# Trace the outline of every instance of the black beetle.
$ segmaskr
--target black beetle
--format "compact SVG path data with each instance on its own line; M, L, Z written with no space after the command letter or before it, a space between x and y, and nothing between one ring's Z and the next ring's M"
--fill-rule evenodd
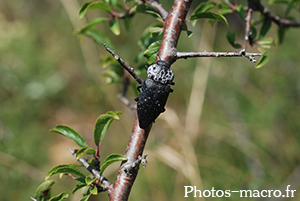
M165 106L170 92L174 92L169 85L174 85L173 78L174 80L174 74L167 62L160 60L159 59L155 65L155 63L149 66L146 66L148 78L140 85L137 87L140 92L139 97L135 99L137 102L137 111L139 122L140 128L144 129L156 119L161 113L165 111Z

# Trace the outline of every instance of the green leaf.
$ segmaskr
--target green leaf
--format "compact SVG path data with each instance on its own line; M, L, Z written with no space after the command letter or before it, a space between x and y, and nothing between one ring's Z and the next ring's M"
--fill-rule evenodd
M86 13L88 11L94 9L99 9L104 10L108 12L112 11L111 10L110 6L106 3L102 1L98 1L94 2L90 1L92 2L88 2L84 3L79 12L79 18L82 19Z
M56 196L51 198L50 201L61 201L68 198L69 196L67 193L63 192L61 193L60 194Z
M286 29L282 28L279 28L278 33L277 31L278 35L277 33L278 37L278 43L281 44L283 43L281 42L283 42Z
M119 116L117 116L123 114L119 112L114 112L110 111L105 114L100 115L96 121L94 131L94 141L97 147L100 141L101 143L102 141L105 136L106 132L113 120L119 120Z
M254 25L253 27L251 24L250 30L251 29L253 40L255 40L257 36L257 31Z
M124 156L119 154L113 154L109 155L104 161L103 164L100 169L100 175L102 175L102 174L107 167L112 164L119 161L125 161L128 159Z
M76 168L75 167L74 165L70 164L66 164L64 165L59 165L51 169L47 174L45 180L47 180L52 176L56 174L62 174L60 173L69 174L76 175L81 177L85 177L85 175Z
M72 193L73 194L77 191L85 186L87 186L85 185L87 184L80 182L73 188Z
M82 195L85 196L90 194L90 190L89 186L84 186L81 190Z
M105 22L109 19L106 18L100 17L99 18L95 18L89 22L86 26L80 29L75 31L74 33L77 34L84 34L94 26L100 23Z
M98 194L98 190L96 186L95 185L91 187L93 188L91 190L90 188L90 193L94 195L97 195Z
M93 178L87 177L86 176L85 181L87 185L91 185L93 182L97 181L97 178L91 179Z
M255 43L258 47L266 49L264 48L271 48L271 45L274 45L274 42L272 38L263 38L261 39Z
M124 17L123 21L126 31L129 31L131 27L132 18L127 18L129 17L125 18Z
M156 35L158 36L153 37L153 34L149 31L150 27L157 27L164 28L160 25L162 24L155 24L157 25L152 25L144 30L144 31L139 41L138 42L139 47L140 47L143 52L154 42L161 40L162 36L162 34L160 35Z
M262 67L263 66L269 61L269 57L268 52L264 52L263 55L255 67L256 69L257 67L257 69Z
M300 0L294 0L289 3L284 16L287 16L293 8L295 8L300 2Z
M71 128L67 126L63 125L59 125L55 128L51 130L50 129L50 133L57 133L62 135L70 139L75 142L78 146L83 147L87 147L87 144L83 137L81 135Z
M82 148L76 152L76 160L77 160L85 154L93 154L94 155L95 154L95 150L91 148L83 147L85 148Z
M110 5L111 5L115 7L117 6L118 0L111 0L109 1Z
M189 20L193 21L194 20L205 18L217 20L223 23L227 26L228 26L228 23L226 19L223 15L213 12L206 12L204 13L198 13L191 16Z
M90 196L91 195L87 195L83 197L80 201L88 201L88 200Z
M186 22L185 24L184 22L182 30L187 32L187 36L190 37L192 36L193 32L189 30L188 29Z
M149 30L151 33L159 33L163 32L163 27L150 27Z
M153 7L148 4L140 4L136 5L130 9L129 14L134 14L138 12L139 13L147 13L149 11L153 11L157 10L153 8Z
M244 9L243 5L241 3L236 9L237 13L238 12L242 19L245 19L247 14Z
M154 63L154 62L156 59L158 51L159 50L161 41L156 41L149 45L148 49L144 52L144 56L148 59L148 62L146 63L150 64Z
M236 32L231 33L233 32L228 32L226 36L227 38L227 39L231 45L235 48L240 48L243 46L239 45L241 44L235 43L236 37Z
M193 32L189 30L186 30L188 38L189 36L190 38L193 34Z
M50 190L53 185L56 182L52 180L47 180L49 181L45 181L41 184L40 184L36 190L34 197L37 201L48 200L50 197Z
M148 58L147 64L150 65L155 62L156 58L157 58L157 54L152 54L154 55L150 55L152 56Z
M288 4L289 3L288 0L269 0L268 3L268 4L273 5L271 4L279 3Z
M230 7L226 8L227 7L220 9L218 12L219 14L224 15L230 13L232 13L233 12L231 8Z
M102 46L102 42L106 44L110 49L115 49L109 38L103 34L103 33L99 31L94 29L91 29L86 32L86 36L90 37L91 38L97 43Z
M152 15L152 16L161 21L161 16L159 12L155 8L148 4L137 4L139 5L135 5L129 12L129 14L141 13L148 14Z
M217 4L213 2L207 1L209 2L204 2L200 4L198 5L200 6L197 6L193 13L193 15L195 14L204 13L212 10L216 8Z
M115 18L111 20L110 19L109 24L110 28L112 32L116 35L120 35L120 30L119 23L117 18Z
M259 38L262 38L266 35L270 28L272 23L272 20L268 19L270 18L265 18L262 25L259 35Z
M150 37L152 40L151 39L152 43L154 41L160 40L162 38L161 36L163 35L164 29L162 25L160 24L161 25L156 25L152 26L147 29L150 33Z

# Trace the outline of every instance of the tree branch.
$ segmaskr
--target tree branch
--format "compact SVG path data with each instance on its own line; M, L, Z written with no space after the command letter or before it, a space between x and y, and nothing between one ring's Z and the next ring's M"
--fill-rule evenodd
M256 61L254 57L255 56L262 56L262 54L260 53L247 53L244 48L241 51L237 52L178 52L177 55L176 59L180 59L185 58L183 59L194 57L217 57L215 58L222 57L244 57L248 59L253 63L257 62Z
M270 11L264 6L262 5L260 0L248 0L248 7L253 9L255 11L260 11L264 16L269 18L281 28L295 27L299 27L300 26L300 22L291 21L286 19L282 19L278 16L274 14Z
M176 61L177 51L177 47L176 49L177 44L187 13L192 2L192 0L175 0L171 10L165 22L164 32L160 48L158 54L159 58L164 61L168 62L170 65L174 62Z
M135 121L125 154L128 160L120 167L117 178L115 182L112 187L108 189L109 201L123 201L127 200L132 187L138 173L139 167L136 163L138 161L142 161L141 156L143 152L148 136L152 126L151 123L146 129L142 129L139 127L138 116ZM176 47L185 18L190 6L193 1L181 0L175 0L175 1L168 17L166 18L164 34L158 54L161 59L172 64L176 59L177 52ZM114 52L109 49L103 44L107 51L109 51L122 66L140 83L144 80L138 79L137 75L134 73L133 69L127 66ZM131 167L129 172L128 167ZM167 16L164 13L163 16Z
M137 175L140 166L134 166L129 172L127 167L132 167L132 163L133 164L138 160L139 160L143 152L149 133L151 129L151 124L145 129L140 129L138 120L137 116L132 131L125 153L125 155L128 159L126 163L122 164L119 170L117 178L115 182L112 187L113 188L108 189L109 201L125 201L127 200L133 184Z

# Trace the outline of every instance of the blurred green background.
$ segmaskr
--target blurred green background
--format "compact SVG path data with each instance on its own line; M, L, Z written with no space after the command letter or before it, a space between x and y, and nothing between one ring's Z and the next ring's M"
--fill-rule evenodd
M200 190L244 190L285 190L287 185L291 185L290 189L297 190L294 198L285 198L280 200L298 201L300 197L300 120L300 84L299 29L291 28L286 31L286 36L283 44L273 46L269 53L270 57L269 63L261 69L254 69L254 65L243 58L204 58L180 60L172 66L176 76L174 90L169 99L166 112L154 123L145 151L148 155L148 167L141 169L131 192L130 200L194 200L192 196L184 198L184 186L196 186ZM29 200L49 169L55 165L75 162L67 148L77 148L75 144L57 135L49 135L49 130L58 124L65 124L74 128L86 138L90 146L93 146L93 125L98 116L110 110L124 111L120 121L114 122L109 130L101 151L103 158L112 153L124 153L135 116L135 111L131 111L115 96L123 89L120 84L107 84L106 79L102 76L103 70L99 60L108 54L87 37L80 42L72 32L86 23L86 19L78 20L77 13L83 1L69 0L53 1L49 0L39 1L1 0L0 5L0 201L21 200ZM212 26L199 22L195 28L188 26L195 33L190 39L183 33L178 46L178 51L234 51L226 40L227 30L239 30L239 41L243 42L244 22L235 15L230 15L228 28L219 23ZM109 36L119 55L131 65L139 51L137 43L144 29L154 22L153 18L143 15L133 18L131 30L126 31L122 25L121 36L114 36L106 24L97 27ZM56 175L53 195L65 191L70 194L75 182L66 177L60 179ZM194 198L196 200L269 200L265 198L240 198L236 193L230 198ZM118 164L104 173L113 183ZM278 14L283 13L286 8L272 6L272 11ZM277 28L274 24L268 36L276 38ZM99 14L96 10L87 14L87 19L91 19ZM165 0L160 2L169 10L172 3ZM90 200L108 199L104 193ZM134 90L130 89L128 97L133 103ZM68 200L81 200L79 192ZM299 14L295 12L294 16L300 20Z

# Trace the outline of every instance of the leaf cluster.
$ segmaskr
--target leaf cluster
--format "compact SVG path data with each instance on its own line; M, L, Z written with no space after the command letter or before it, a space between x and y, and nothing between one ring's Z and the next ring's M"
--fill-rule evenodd
M114 46L107 36L100 30L95 27L102 23L107 23L114 35L118 35L121 33L120 22L123 22L126 28L129 29L132 18L138 14L142 14L151 16L155 18L156 22L147 27L141 37L137 42L140 48L140 51L136 57L134 66L138 67L136 70L138 74L142 69L145 64L142 60L144 56L147 60L147 65L151 64L155 61L164 29L164 18L158 10L147 3L138 1L126 1L122 4L115 3L118 1L93 1L84 3L79 12L79 18L81 19L85 17L86 13L92 10L100 10L108 14L107 17L97 17L89 21L87 25L75 31L79 38L86 36L91 38L100 45L103 41L111 49L115 49ZM209 1L200 3L194 10L184 24L183 29L187 34L188 37L191 37L193 33L188 28L188 23L191 23L192 27L196 25L197 21L204 19L208 19L208 21L212 26L217 20L228 27L228 23L226 16L236 12L244 20L247 14L244 4L235 5L233 9L229 4L229 0L224 0L220 2L213 2ZM266 49L269 49L274 43L274 39L267 37L267 34L271 28L272 22L269 18L265 18L262 15L260 19L251 21L251 45L264 55L255 67L258 68L266 64L269 58ZM116 62L111 58L109 59L102 59L104 67L113 63L114 68L106 71L103 76L108 77L107 81L110 83L117 83L121 82L123 76L123 72ZM243 45L236 42L237 38L237 33L228 31L227 36L228 42L235 48L239 49L243 47ZM283 1L270 1L269 4L280 3L284 3L289 5L285 14L287 15L291 9L297 7L295 1L291 2ZM279 41L282 41L284 33L283 29L279 29ZM130 6L127 5L130 2ZM259 26L259 32L257 29Z
M84 138L80 134L70 127L63 125L59 125L54 128L50 130L50 133L57 133L64 136L68 138L77 144L81 148L73 152L77 161L79 159L85 155L93 157L89 162L90 166L100 170L99 173L100 177L103 174L104 170L112 164L116 162L122 161L126 161L128 159L124 156L119 154L112 154L106 157L101 166L100 165L100 160L99 149L109 127L114 120L119 120L119 116L123 114L119 112L108 111L107 113L100 115L96 121L94 131L94 142L97 148L96 149L90 148ZM63 192L53 197L51 195L51 189L55 181L49 179L51 176L59 174L61 178L65 175L71 176L75 180L77 181L77 185L73 188L72 193L73 194L81 188L83 197L81 200L82 201L88 200L91 195L97 195L100 188L99 180L96 178L92 178L81 171L77 168L83 165L68 164L64 164L53 167L47 174L45 180L37 189L33 199L39 201L58 201L66 199L69 195L67 193Z

